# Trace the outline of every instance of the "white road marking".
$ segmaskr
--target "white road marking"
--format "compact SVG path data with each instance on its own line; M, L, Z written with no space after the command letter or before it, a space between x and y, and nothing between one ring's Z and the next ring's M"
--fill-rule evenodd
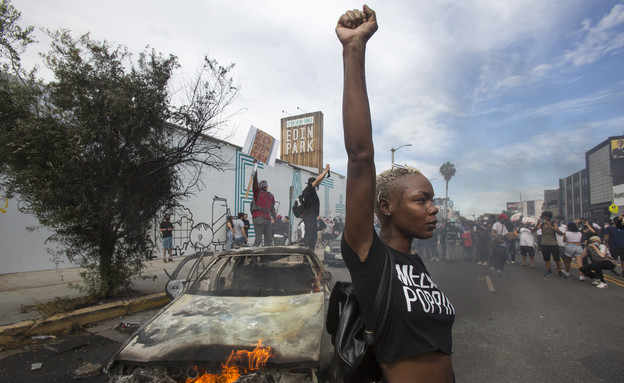
M490 292L494 292L495 290L492 282L490 276L485 276L486 282L488 286L488 288Z

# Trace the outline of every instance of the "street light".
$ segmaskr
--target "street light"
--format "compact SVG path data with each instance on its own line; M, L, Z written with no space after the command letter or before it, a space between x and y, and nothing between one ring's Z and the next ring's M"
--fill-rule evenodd
M396 148L391 148L392 160L392 165L394 165L394 153L401 148L407 146L412 146L412 144L404 144Z

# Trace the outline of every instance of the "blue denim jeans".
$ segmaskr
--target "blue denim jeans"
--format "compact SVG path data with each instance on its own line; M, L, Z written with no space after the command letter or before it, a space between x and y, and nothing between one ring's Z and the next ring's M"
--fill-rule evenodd
M227 231L226 240L226 250L231 250L233 246L234 237L233 233L229 230Z

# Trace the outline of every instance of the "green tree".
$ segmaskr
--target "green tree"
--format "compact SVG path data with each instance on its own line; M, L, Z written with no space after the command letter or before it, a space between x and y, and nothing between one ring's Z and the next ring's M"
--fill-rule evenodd
M34 73L28 74L21 67L20 57L28 45L34 41L32 34L33 26L23 28L18 24L21 14L11 5L10 1L0 0L0 132L5 132L10 126L14 126L18 120L22 119L30 114L30 109L36 105L35 99L38 95L39 88L35 86ZM0 173L5 163L5 159L0 151Z
M46 65L54 73L54 80L45 86L30 114L5 130L0 150L6 161L3 169L4 183L10 196L16 193L25 204L24 211L37 217L40 223L53 231L51 238L69 259L85 269L82 275L88 294L100 297L109 297L131 286L131 281L143 268L143 259L152 252L153 246L149 232L158 213L201 187L201 171L208 167L222 170L226 165L217 146L204 137L209 131L227 121L225 110L238 93L230 74L233 65L224 67L207 57L195 78L186 85L187 98L177 105L173 104L170 91L172 75L179 65L174 55L164 56L146 48L135 61L124 46L111 47L107 42L93 41L88 34L75 39L66 31L48 32L53 39L51 51L44 55Z
M11 69L15 75L19 71L21 55L29 43L35 42L32 35L33 27L31 26L23 28L17 23L21 17L21 13L14 8L8 0L0 0L0 58L2 65L3 72L7 72Z
M446 184L445 200L444 213L444 219L446 220L447 219L447 215L448 209L447 210L448 196L448 185L451 178L455 175L456 171L455 166L451 163L447 161L447 162L443 164L440 168L439 173L444 177Z

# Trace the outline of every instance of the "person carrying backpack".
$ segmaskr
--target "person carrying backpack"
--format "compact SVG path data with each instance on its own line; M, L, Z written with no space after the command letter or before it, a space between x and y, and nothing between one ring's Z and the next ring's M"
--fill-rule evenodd
M320 210L320 202L316 191L318 187L330 170L329 164L327 164L325 170L317 177L309 177L307 185L299 198L301 200L305 210L302 217L305 227L305 235L302 242L308 247L313 250L315 249L318 234L317 221Z

